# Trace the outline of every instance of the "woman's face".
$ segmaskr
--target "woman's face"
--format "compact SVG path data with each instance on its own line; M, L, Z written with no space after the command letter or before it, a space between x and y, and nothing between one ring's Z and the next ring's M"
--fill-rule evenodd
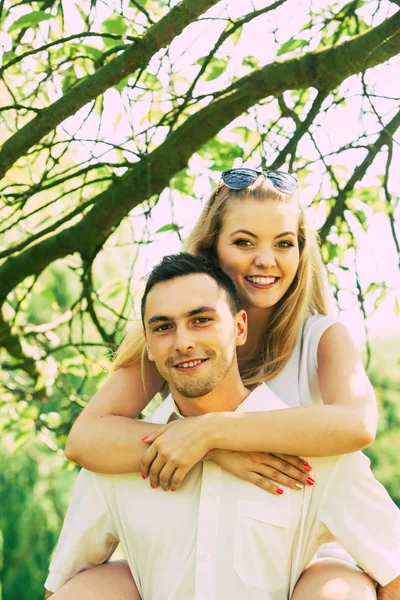
M299 265L299 251L297 235L298 227L298 207L293 204L285 204L271 200L247 198L243 200L234 199L230 204L224 217L223 224L217 243L217 250L220 267L233 279L242 308L272 308L284 295L292 283Z

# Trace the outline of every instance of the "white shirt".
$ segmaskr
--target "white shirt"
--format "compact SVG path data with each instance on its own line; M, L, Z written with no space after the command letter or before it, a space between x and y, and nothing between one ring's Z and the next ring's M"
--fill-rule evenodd
M384 586L400 575L400 512L381 485L374 478L369 468L369 460L360 452L338 457L306 459L312 466L316 485L297 491L285 487L283 496L272 495L230 474L211 461L196 465L186 477L180 489L174 493L150 488L149 482L141 479L140 474L106 475L82 470L78 477L71 502L45 587L54 592L78 572L104 562L111 556L120 540L142 600L287 600L301 574L321 543L337 538L366 572ZM252 392L236 410L250 412L288 408L265 384ZM170 395L147 420L165 424L177 408Z

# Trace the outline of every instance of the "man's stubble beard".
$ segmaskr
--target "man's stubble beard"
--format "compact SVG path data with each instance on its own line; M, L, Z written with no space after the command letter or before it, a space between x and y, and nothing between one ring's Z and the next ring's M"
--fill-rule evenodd
M227 375L234 364L236 348L235 347L230 361L226 360L224 368L222 366L220 362L218 366L221 366L221 370L219 369L213 373L206 379L198 378L199 379L180 384L174 382L174 385L177 390L183 397L190 398L198 398L209 394Z

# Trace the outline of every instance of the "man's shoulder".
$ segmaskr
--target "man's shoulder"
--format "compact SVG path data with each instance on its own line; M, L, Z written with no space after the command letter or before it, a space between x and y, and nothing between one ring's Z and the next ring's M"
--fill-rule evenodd
M174 401L170 393L155 410L146 416L143 420L146 422L158 424L163 424L167 423L169 418L176 409Z
M316 481L321 492L322 488L331 487L332 483L335 487L336 482L340 482L340 486L342 490L351 489L355 486L360 490L360 484L362 480L367 482L375 479L370 468L370 462L367 456L360 451L352 453L325 457L304 457L312 467L311 475Z
M262 383L252 391L243 404L243 410L247 410L249 409L244 407L250 407L251 405L253 411L276 410L290 408L283 399L278 396L268 385L267 383Z

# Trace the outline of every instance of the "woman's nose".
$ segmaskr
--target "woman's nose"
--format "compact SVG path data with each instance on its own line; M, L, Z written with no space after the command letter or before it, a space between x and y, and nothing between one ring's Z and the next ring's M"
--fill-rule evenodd
M261 267L265 267L274 266L276 263L275 255L273 251L269 249L264 249L266 250L260 250L254 260L255 266Z

